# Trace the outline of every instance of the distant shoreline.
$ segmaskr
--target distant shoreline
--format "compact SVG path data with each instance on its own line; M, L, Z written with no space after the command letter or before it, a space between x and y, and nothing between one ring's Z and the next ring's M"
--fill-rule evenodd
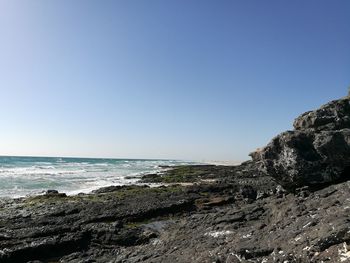
M243 163L240 161L217 161L213 160L211 161L201 161L201 163L211 165L218 165L233 166L237 166Z

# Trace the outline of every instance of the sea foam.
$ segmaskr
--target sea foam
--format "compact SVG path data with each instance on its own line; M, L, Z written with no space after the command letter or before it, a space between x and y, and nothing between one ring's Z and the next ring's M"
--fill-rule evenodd
M70 194L87 193L98 188L113 185L122 185L135 184L143 174L150 173L156 173L162 170L161 166L169 166L186 164L190 164L190 162L167 160L105 159L69 158L29 157L0 157L0 197L21 197L29 195L39 194L49 189L53 189Z

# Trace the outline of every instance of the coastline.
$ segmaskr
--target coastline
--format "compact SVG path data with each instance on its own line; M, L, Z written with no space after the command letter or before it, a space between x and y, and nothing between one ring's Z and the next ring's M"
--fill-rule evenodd
M145 185L111 186L98 189L89 194L68 195L52 190L43 195L16 199L0 200L0 259L1 263L26 262L36 263L59 262L70 263L93 262L133 263L140 262L152 263L171 262L197 263L226 262L345 262L350 261L349 249L350 233L349 211L350 171L349 165L350 149L350 108L349 97L326 104L319 109L301 115L294 121L294 130L282 133L272 139L267 146L251 154L252 159L236 166L214 165L184 165L165 169L163 173L151 173L143 176L140 183L161 186L153 187Z
M40 194L42 194L49 189L53 189L64 192L68 195L72 195L82 193L88 193L99 188L114 185L126 185L137 184L142 175L149 173L158 173L164 170L164 166L171 167L175 165L189 164L194 162L179 161L177 160L154 160L122 159L61 158L57 157L0 157L0 178L2 183L0 189L0 196L16 198Z
M206 161L201 161L201 163L209 165L215 165L232 166L237 166L243 163L245 161L236 161L230 160L224 161L212 160L208 160Z
M152 183L156 181L165 184L158 187L150 187L145 185L111 186L98 189L91 193L68 196L63 193L52 191L44 195L16 199L0 200L0 256L1 262L26 262L34 259L38 262L50 262L58 258L63 262L77 263L93 258L101 262L213 262L228 254L234 259L254 259L259 262L264 259L286 259L291 251L297 251L306 260L310 255L311 250L304 250L309 239L299 238L301 231L305 237L312 236L316 230L317 236L327 238L330 234L325 227L336 218L347 218L347 197L343 193L350 188L349 181L312 192L301 188L296 194L288 193L271 178L267 176L256 177L250 161L238 166L216 166L210 165L180 166L169 169L162 174L145 175L143 180ZM334 199L344 203L340 206L331 203ZM334 231L341 233L343 225L338 225ZM299 240L291 246L289 240ZM286 214L282 217L275 217L282 212ZM328 209L332 209L334 214L328 214ZM169 183L169 177L174 181ZM50 254L43 253L50 250Z

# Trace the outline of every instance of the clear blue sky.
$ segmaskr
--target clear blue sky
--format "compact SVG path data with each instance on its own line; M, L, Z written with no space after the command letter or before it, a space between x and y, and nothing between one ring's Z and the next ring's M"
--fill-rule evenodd
M76 156L99 157L170 158L204 160L246 160L249 152L265 144L275 135L291 127L292 120L302 112L315 108L328 101L346 95L350 80L350 1L312 0L281 1L277 0L233 0L229 1L199 0L117 0L113 1L63 0L0 0L0 121L0 155Z

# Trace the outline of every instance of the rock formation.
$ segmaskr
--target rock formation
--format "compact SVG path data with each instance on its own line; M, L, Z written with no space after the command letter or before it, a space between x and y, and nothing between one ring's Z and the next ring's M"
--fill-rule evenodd
M316 110L304 113L294 121L294 130L290 131L284 132L277 136L265 147L251 154L253 160L265 174L272 176L287 189L293 189L306 185L314 187L331 183L347 180L350 175L349 171L350 165L350 104L349 97L330 102Z

